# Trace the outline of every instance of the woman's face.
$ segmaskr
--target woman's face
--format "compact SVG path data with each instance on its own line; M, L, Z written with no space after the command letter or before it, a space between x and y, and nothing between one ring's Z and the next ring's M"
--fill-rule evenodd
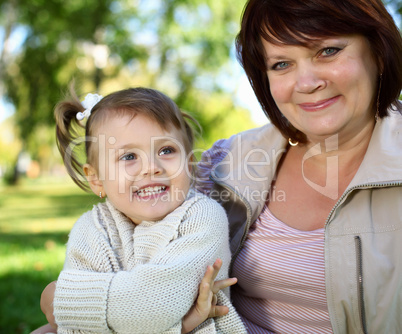
M267 72L272 96L280 110L293 126L304 133L310 141L318 141L339 133L339 138L346 140L372 127L374 122L378 70L368 42L362 35L348 35L324 39L310 47L280 44L276 45L263 40L267 62Z

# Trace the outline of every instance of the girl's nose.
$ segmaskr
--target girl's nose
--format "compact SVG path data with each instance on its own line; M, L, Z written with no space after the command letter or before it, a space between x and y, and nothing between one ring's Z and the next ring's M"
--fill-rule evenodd
M161 174L163 169L160 163L157 158L153 157L148 157L145 159L143 159L143 165L142 174L145 176L156 175Z
M295 88L297 92L307 94L309 94L322 89L326 87L326 81L320 76L319 72L315 69L313 65L308 66L304 65L298 67L297 73L296 84Z

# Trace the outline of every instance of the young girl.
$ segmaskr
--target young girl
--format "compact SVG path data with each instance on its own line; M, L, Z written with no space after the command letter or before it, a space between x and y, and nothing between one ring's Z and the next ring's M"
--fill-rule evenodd
M206 319L209 313L200 315L200 300L193 306L206 267L219 258L224 262L217 279L227 278L230 255L228 240L228 224L225 212L218 203L195 191L191 186L193 133L186 120L191 118L180 111L173 101L158 91L144 88L135 88L112 93L104 98L90 93L81 105L74 93L72 100L59 103L55 111L57 127L57 143L70 176L84 190L89 188L104 201L80 217L70 233L64 267L57 282L54 295L54 317L60 333L185 333L194 329L193 333L247 333L229 300L228 287L236 280L225 280L225 292L215 289L214 303L230 306L226 316ZM201 285L200 295L206 296L221 262L217 262L214 269L209 267L209 282ZM84 142L87 162L81 165L77 149ZM85 136L79 137L79 126L85 128ZM211 303L211 294L206 304ZM44 308L53 306L48 303Z

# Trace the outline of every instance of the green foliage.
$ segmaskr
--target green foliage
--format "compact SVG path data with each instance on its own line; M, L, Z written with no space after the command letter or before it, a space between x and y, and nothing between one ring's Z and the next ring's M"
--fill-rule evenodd
M236 77L230 64L233 60L234 39L237 32L244 0L155 0L151 1L115 0L20 0L0 1L0 22L4 27L5 34L0 62L0 90L4 89L5 95L16 108L15 120L22 142L22 148L38 158L41 165L43 159L50 160L50 156L45 156L38 151L43 147L37 134L46 127L54 127L53 112L54 106L62 97L72 79L76 79L78 94L97 91L104 95L112 91L130 86L149 86L163 91L173 98L181 108L195 115L200 121L208 144L221 137L212 135L218 133L214 128L224 126L228 135L253 126L246 110L238 110L232 101ZM12 54L6 47L17 27L27 35L19 51ZM230 121L222 123L223 116L217 115L217 109L224 114L230 114ZM45 143L50 146L55 145L46 138Z
M0 294L2 302L0 304L0 333L29 333L34 329L46 323L46 319L41 312L39 305L41 292L48 283L56 279L63 265L65 253L65 244L68 237L68 233L76 219L83 213L91 208L98 200L96 196L86 194L80 190L69 180L64 179L56 182L51 180L29 181L18 187L1 187L0 192Z
M2 5L3 14L9 12L15 13L14 21L8 21L4 16L1 21L6 21L11 29L23 26L27 36L20 53L3 65L4 73L2 78L5 84L7 96L16 108L16 121L21 131L21 136L24 141L30 140L38 125L43 124L53 124L53 108L73 77L83 80L89 74L79 70L76 64L80 57L88 57L85 53L85 42L89 47L105 42L104 33L109 27L113 27L108 33L108 40L114 42L110 44L111 51L114 47L118 51L125 50L133 57L141 57L140 48L135 48L130 41L128 33L120 23L121 19L110 10L113 0L61 1L27 0L16 3L11 1ZM89 48L89 52L93 62L97 50ZM99 72L92 75L95 81L100 81ZM124 15L135 15L134 10L127 10Z
M17 156L21 149L21 143L19 142L14 124L13 119L10 117L0 124L0 162L1 160L0 168L4 168L8 166L11 167L16 162Z

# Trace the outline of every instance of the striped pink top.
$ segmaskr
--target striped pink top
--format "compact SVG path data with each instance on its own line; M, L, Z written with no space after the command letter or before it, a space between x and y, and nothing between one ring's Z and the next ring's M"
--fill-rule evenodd
M324 228L312 231L301 231L290 227L276 218L265 205L259 217L250 229L246 242L235 261L232 276L238 277L238 283L232 289L232 297L234 305L247 326L249 333L287 333L291 334L304 333L332 333L326 302L324 271ZM230 149L228 140L218 140L211 149L203 153L203 160L197 165L197 189L207 194L211 191L213 184L209 177L212 168L223 159Z
M324 271L324 228L312 231L301 231L290 227L276 218L265 205L259 217L252 226L245 243L234 264L232 276L238 277L238 283L232 291L233 303L248 328L248 333L332 333L326 302Z

